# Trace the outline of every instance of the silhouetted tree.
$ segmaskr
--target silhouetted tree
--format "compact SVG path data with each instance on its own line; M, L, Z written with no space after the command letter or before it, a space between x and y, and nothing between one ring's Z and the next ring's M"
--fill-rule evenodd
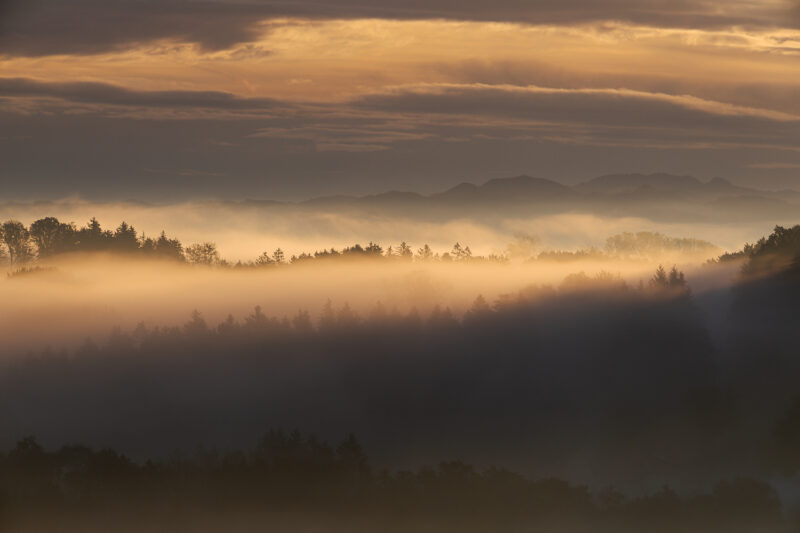
M265 266L270 265L274 262L268 251L265 251L256 259L255 264L258 266ZM292 262L298 261L298 257L293 257Z
M30 243L30 234L27 228L21 222L13 220L9 220L0 225L0 236L8 249L9 261L12 266L25 263L31 259L32 253Z
M404 241L399 244L396 254L397 253L398 257L403 259L410 260L413 258L413 252L408 244Z
M371 241L370 241L366 248L365 249L366 253L372 255L377 256L381 256L383 252L382 247L377 244Z
M650 287L657 288L667 288L669 285L669 280L667 276L666 272L662 265L659 265L654 276L650 279L649 283Z
M685 277L683 272L678 271L677 267L673 266L669 274L668 280L668 284L669 288L674 289L682 290L686 288L686 282Z
M183 253L183 247L181 243L178 239L169 239L163 230L155 243L155 252L157 256L167 259L178 261L184 261L185 259Z
M746 244L742 252L748 259L742 268L743 274L748 275L773 273L789 266L796 258L800 257L800 224L790 228L776 226L771 234L767 237L763 237L753 245Z
M454 245L450 254L454 260L459 261L469 261L472 257L472 252L468 246L462 247L458 242Z
M186 248L185 252L186 258L191 264L206 265L210 266L218 264L220 261L220 257L215 244L211 242L200 243L194 244Z
M109 231L103 231L98 220L93 217L88 223L85 228L81 228L78 232L78 241L77 245L80 250L87 251L97 251L104 250L108 248L113 239L113 234Z
M73 224L61 223L56 217L46 217L33 222L30 227L30 235L37 248L39 258L73 250L77 238L76 230Z
M429 245L425 244L424 246L417 251L417 258L422 261L429 261L433 259L434 255Z
M139 242L135 228L123 221L114 232L113 237L114 248L116 251L127 252L134 252L139 250Z

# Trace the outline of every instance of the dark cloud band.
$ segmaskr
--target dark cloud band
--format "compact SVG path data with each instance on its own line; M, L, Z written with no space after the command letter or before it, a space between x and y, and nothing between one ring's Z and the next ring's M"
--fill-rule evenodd
M610 20L663 27L714 28L737 26L777 27L798 25L797 3L764 2L759 4L742 0L714 1L708 0L499 0L346 0L247 1L243 0L36 0L8 0L0 5L0 54L15 56L36 56L58 54L94 54L133 46L160 39L194 43L207 50L219 50L256 39L265 28L259 23L275 17L336 18L378 17L396 19L439 19L515 22L538 24L576 24Z
M0 78L0 96L35 98L38 97L55 98L71 102L125 106L144 107L199 108L211 108L231 110L261 110L276 107L278 102L265 98L241 98L229 93L214 91L137 91L109 84L90 82L75 82L55 83L41 82L26 78Z

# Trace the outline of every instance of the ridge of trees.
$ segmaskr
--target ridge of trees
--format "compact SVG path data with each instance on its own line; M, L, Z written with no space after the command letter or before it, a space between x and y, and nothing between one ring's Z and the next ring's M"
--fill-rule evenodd
M800 270L800 224L787 228L776 224L771 234L758 240L754 243L746 243L740 251L725 253L712 262L721 263L743 260L742 273L746 275L773 273L788 268Z
M427 524L437 530L513 531L532 526L561 531L590 526L592 531L678 531L715 529L729 531L789 531L798 524L789 516L784 516L780 499L770 484L751 478L723 479L707 491L686 497L665 485L658 492L630 497L612 488L594 490L555 478L533 479L502 468L479 468L458 460L442 461L435 467L393 470L373 467L354 434L333 445L311 434L269 429L254 448L246 451L197 450L191 453L176 452L169 458L138 463L111 449L95 450L77 443L49 452L33 437L22 438L12 449L0 454L0 524L12 526L67 512L74 521L77 513L97 513L109 507L116 513L134 512L138 522L166 507L174 513L211 509L221 517L253 510L318 514L352 529L354 523L400 529Z
M124 221L114 230L104 230L97 218L92 218L85 227L78 228L73 222L65 223L52 216L35 220L29 227L16 220L8 220L0 225L0 262L5 261L12 267L22 268L36 259L43 259L66 253L87 252L109 252L163 259L199 265L255 268L333 259L387 259L413 262L476 262L507 263L512 259L568 262L584 259L608 260L619 259L633 260L656 259L660 252L668 251L682 253L712 253L716 248L708 242L690 238L671 238L656 232L621 233L608 238L603 249L591 248L574 251L552 250L541 251L539 240L528 236L518 236L503 253L485 256L475 255L468 245L456 242L449 252L438 253L426 244L414 250L406 241L384 248L371 240L366 246L356 244L340 249L330 248L288 256L281 248L264 252L252 261L238 261L233 265L221 257L215 243L207 241L184 246L179 239L168 237L164 231L154 238L141 234L131 225Z
M483 261L502 263L509 261L505 255L476 256L468 246L456 242L451 251L438 254L427 243L415 251L405 240L396 246L383 247L371 241L364 247L357 244L338 250L333 248L287 257L282 249L278 248L271 253L265 251L253 261L231 264L220 256L214 242L202 242L184 246L179 239L168 237L164 231L156 238L148 237L124 221L114 230L103 230L97 218L92 218L85 227L79 228L73 223L64 223L53 217L46 217L35 221L28 227L16 220L8 220L0 225L0 260L6 259L11 266L21 267L36 259L42 259L66 253L85 252L105 252L122 253L209 266L260 267L338 258L356 258L456 262Z
M691 293L684 274L674 266L668 272L661 264L646 284L641 282L636 286L631 286L616 274L601 272L591 277L582 272L568 275L558 287L547 285L532 285L515 293L501 295L496 301L490 304L482 295L478 295L460 320L449 307L434 306L429 317L423 319L417 310L413 309L405 316L395 308L389 310L379 301L366 316L362 316L346 303L337 308L329 298L322 308L315 322L308 310L300 309L294 317L267 316L260 305L256 305L251 313L241 322L230 315L216 326L208 324L201 312L195 309L191 314L190 320L180 327L156 327L150 330L144 323L140 323L130 336L118 330L113 333L114 342L145 345L167 339L198 337L207 341L211 336L226 340L238 333L286 334L291 333L307 334L311 332L321 333L341 327L350 328L366 323L415 322L421 325L426 322L436 326L448 322L455 325L463 322L465 327L475 318L486 319L494 315L499 317L530 305L534 302L545 302L567 299L576 293L589 294L595 293L601 298L615 293L629 302L646 302L653 298L661 301L680 300L691 307Z
M751 414L739 410L777 386L775 379L751 379L757 368L748 362L743 382L729 381L730 357L720 357L718 368L700 316L689 298L651 298L666 288L686 282L679 270L659 268L651 282L632 287L613 274L571 276L559 287L535 286L492 302L480 297L462 318L439 308L425 318L413 311L404 314L378 305L368 316L359 316L351 307L326 304L317 321L306 311L290 317L268 316L259 308L239 322L231 317L213 325L197 312L182 327L138 327L131 333L116 332L103 346L89 343L70 354L42 353L16 365L0 381L0 388L31 416L33 400L50 393L52 405L64 406L61 416L92 411L94 399L126 405L125 397L152 408L134 409L124 423L128 430L147 428L155 413L179 412L165 426L175 421L181 435L226 421L231 413L251 413L241 424L263 424L265 420L294 420L274 406L287 405L295 419L325 418L380 443L384 437L401 434L409 446L429 443L428 426L453 441L485 431L488 440L533 438L526 445L549 438L570 453L574 434L617 443L636 441L635 447L648 446L656 436L667 448L695 450L716 474L703 482L739 474L767 478L766 462L790 476L799 470L797 401L789 410L783 400L758 406ZM191 410L175 409L160 383L185 384L174 396L195 398L198 391L218 390L207 403L200 402ZM374 418L341 412L342 405L369 406ZM93 418L75 434L90 439L92 425L103 426L109 418ZM783 365L778 370L796 384L797 372ZM744 461L760 463L752 469L735 469ZM215 485L220 478L202 478L202 485ZM614 493L593 493L591 499L610 498ZM505 427L485 422L503 416ZM170 439L167 429L159 429L159 439ZM568 439L552 435L564 427ZM693 521L682 526L705 531ZM774 438L767 441L769 426L774 426ZM595 426L582 422L589 414ZM224 382L236 385L216 390ZM794 395L794 385L782 389Z

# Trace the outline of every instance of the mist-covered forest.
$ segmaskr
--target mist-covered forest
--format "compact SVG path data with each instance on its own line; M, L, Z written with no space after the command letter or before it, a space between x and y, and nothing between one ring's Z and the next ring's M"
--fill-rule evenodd
M520 240L508 246L506 256L480 257L460 243L442 254L427 247L362 245L285 257L279 249L248 262L226 263L210 242L187 246L163 233L151 240L124 222L111 232L94 219L83 229L46 217L27 226L11 220L2 225L8 274L3 283L21 295L42 291L40 303L3 302L10 322L16 306L26 323L40 316L31 333L48 339L47 347L6 344L0 372L0 444L10 450L3 459L7 482L2 496L5 516L29 523L25 509L40 497L60 510L88 516L105 506L145 500L154 514L180 506L202 508L212 499L222 509L243 507L265 520L296 520L280 514L288 508L313 517L358 510L359 528L398 514L415 523L460 528L502 523L508 529L546 524L557 515L562 530L590 523L610 531L664 518L665 531L703 523L711 530L790 530L800 501L800 401L796 303L800 294L800 226L780 228L742 250L721 254L709 243L647 232L612 235L603 249L536 252L535 243ZM211 279L191 277L261 271L268 277L290 272L313 286L310 306L275 314L256 302L246 314L217 317L232 300L208 300L215 309L182 309L183 320L171 323L132 303L139 324L96 332L71 345L63 332L95 317L86 301L67 308L53 302L96 290L86 282L56 275L71 268L84 269L117 285L133 284L129 298L153 284L167 307L166 293L202 292ZM421 285L430 305L396 306L357 293L373 269L384 274L400 263L419 270L431 265L456 278L458 269L483 268L457 286L472 302L461 310L436 302L435 284ZM261 439L267 428L296 428L332 440L352 431L360 438L357 467L320 440L272 432L255 450L239 453ZM479 276L504 276L519 264L555 263L559 282L541 280L527 270L509 276L514 288L487 298L480 293ZM653 264L663 253L677 250L714 254L687 274L677 266ZM245 277L242 288L254 299L267 277ZM344 283L344 298L326 299L320 288ZM146 269L145 282L128 273ZM639 271L624 271L626 262L637 263ZM47 306L61 309L44 318Z
M0 0L0 533L208 533L437 532L498 533L800 533L800 0Z
M483 256L474 254L468 245L456 241L451 250L440 253L426 243L415 250L405 241L385 247L371 241L366 245L356 244L339 249L333 248L302 252L288 256L281 248L262 252L254 259L232 263L221 256L214 242L204 241L185 246L179 239L168 237L164 231L155 239L137 231L135 227L123 221L113 230L105 230L94 216L84 227L78 228L74 222L65 223L52 216L35 220L28 226L11 218L0 225L0 259L13 268L18 267L8 275L27 273L32 263L66 254L97 253L121 254L129 258L135 257L167 260L198 265L239 268L250 268L302 263L314 260L347 259L390 259L423 262L429 261L456 262L507 262L511 260L545 260L565 262L584 259L611 260L654 259L670 253L684 258L707 257L720 250L714 244L699 239L669 237L657 232L625 232L608 237L602 249L594 247L571 251L543 249L537 237L519 235L500 253Z

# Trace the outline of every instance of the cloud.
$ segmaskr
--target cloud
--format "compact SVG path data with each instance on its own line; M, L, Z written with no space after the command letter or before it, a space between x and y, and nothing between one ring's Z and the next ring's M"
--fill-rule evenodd
M0 122L15 135L0 138L0 151L5 173L0 193L12 198L45 191L53 197L74 193L135 195L140 198L160 198L181 192L195 196L298 198L330 193L379 192L392 188L432 191L465 179L477 180L526 173L590 177L604 172L665 170L670 172L757 177L753 161L781 161L781 153L798 152L798 117L793 114L682 95L618 89L556 89L547 87L473 84L422 84L403 86L337 103L289 103L274 99L242 97L214 91L137 91L100 83L48 83L22 78L0 78ZM771 173L771 178L790 177L790 169ZM769 185L797 187L788 181Z
M362 97L356 106L375 109L427 113L471 113L534 118L546 120L571 116L578 120L590 122L597 118L617 124L621 121L646 124L663 125L685 117L674 113L686 112L721 117L745 117L783 122L800 122L800 116L773 110L741 106L699 98L689 95L677 95L620 89L567 89L531 86L468 84L422 84L401 87L393 91ZM613 119L609 120L608 114L613 114Z
M795 124L800 122L800 115L770 109L737 105L685 95L622 89L569 89L533 86L475 84L410 84L363 96L338 104L294 104L267 98L249 98L219 91L140 91L98 82L43 82L26 78L0 78L0 96L9 99L54 99L72 103L143 108L208 108L233 111L253 112L255 117L265 110L293 110L293 120L284 127L262 128L252 136L257 137L281 136L288 138L319 136L329 140L346 136L356 137L362 143L370 140L372 144L400 140L418 140L428 136L415 131L433 115L438 117L430 123L439 125L442 116L453 116L451 124L472 125L469 116L491 116L499 118L495 125L505 127L520 123L538 127L567 123L595 125L650 127L659 129L687 126L730 126L732 121L755 124L761 122Z
M6 55L33 56L60 54L94 54L160 40L193 43L206 50L222 50L239 43L251 42L270 27L261 24L267 20L278 20L283 17L299 17L315 19L350 18L433 19L489 21L540 24L580 24L601 21L620 21L662 27L700 28L796 26L798 18L784 0L765 0L756 3L745 0L714 1L710 0L610 0L602 2L591 0L464 0L457 2L445 0L295 0L291 2L228 0L70 0L11 0L4 3L0 17L0 51Z
M233 110L247 109L252 110L262 110L275 107L278 103L268 98L242 98L229 93L214 91L136 91L110 84L93 82L42 82L27 78L0 78L0 95L8 97L20 97L33 98L37 97L54 98L71 102L112 105L116 106L190 108L213 108Z
M174 0L77 0L66 2L55 0L12 1L6 3L0 25L0 50L9 55L94 54L156 40L171 40L196 43L206 49L215 50L227 48L237 43L255 40L261 30L256 23L270 15L271 11L267 5L241 2Z

